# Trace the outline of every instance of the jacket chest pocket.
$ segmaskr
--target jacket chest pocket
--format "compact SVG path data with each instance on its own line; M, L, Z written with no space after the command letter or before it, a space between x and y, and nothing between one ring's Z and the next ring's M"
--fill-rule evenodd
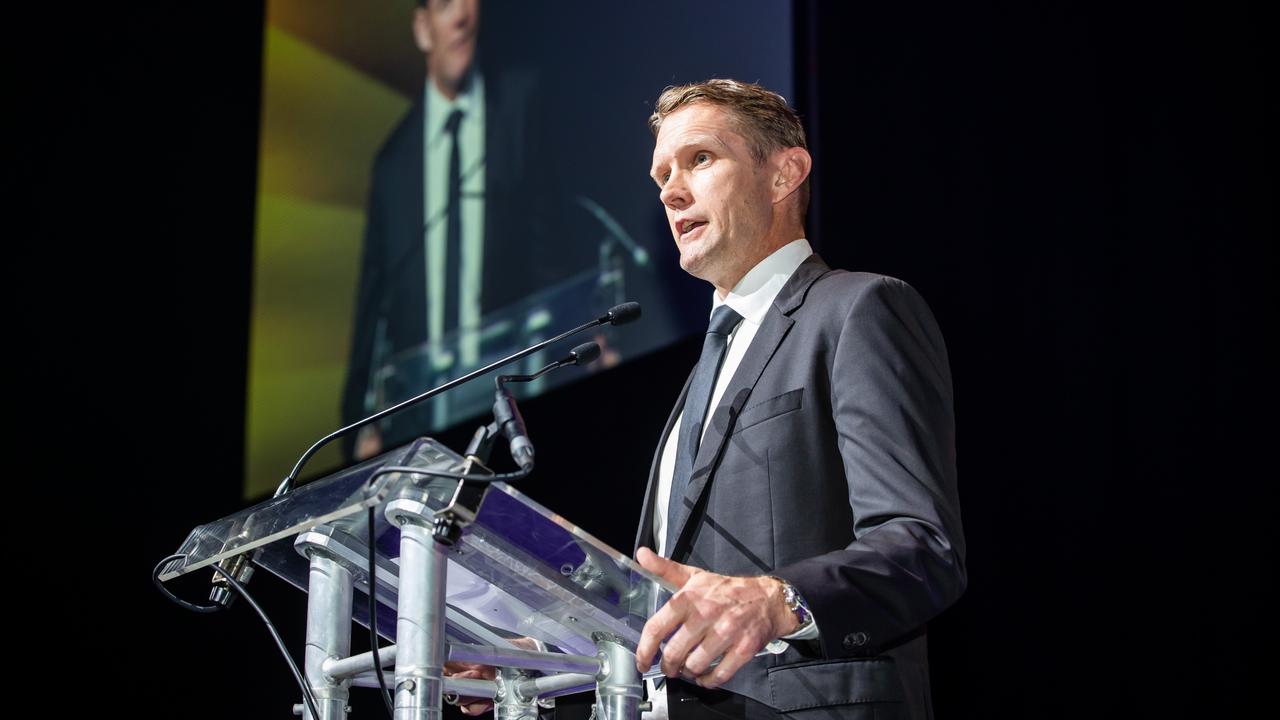
M756 425L785 414L796 411L802 407L803 388L797 388L747 407L740 413L733 429L735 434Z

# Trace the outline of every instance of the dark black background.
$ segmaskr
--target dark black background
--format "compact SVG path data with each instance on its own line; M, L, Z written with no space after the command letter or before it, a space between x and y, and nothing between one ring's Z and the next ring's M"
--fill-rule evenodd
M971 575L968 593L929 628L939 717L1238 717L1269 675L1276 555L1271 504L1275 356L1274 97L1260 9L1242 3L798 3L797 7L797 102L810 128L817 162L809 233L829 263L904 277L928 298L946 334L955 378L961 487ZM167 6L162 10L68 6L13 20L8 72L25 110L10 110L9 353L17 433L10 435L14 567L11 652L30 657L30 698L68 710L75 703L105 704L137 717L283 717L298 695L261 627L242 604L219 616L193 616L168 603L148 585L152 564L179 545L188 528L239 509L263 10L232 5ZM526 491L616 546L628 547L657 433L698 349L687 342L523 406L541 461ZM253 585L291 643L300 649L303 600L265 576ZM380 712L369 691L357 691L358 717ZM675 28L695 41L714 41L714 28ZM644 172L648 158L618 158ZM466 430L439 438L459 445Z

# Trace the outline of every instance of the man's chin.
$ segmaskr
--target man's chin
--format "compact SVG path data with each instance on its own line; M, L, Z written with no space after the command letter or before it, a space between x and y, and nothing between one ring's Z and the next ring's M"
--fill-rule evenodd
M679 263L682 269L688 274L700 279L704 279L700 273L705 265L704 258L692 252L681 251Z
M707 261L707 258L699 256L686 259L686 255L681 255L680 263L683 270L691 276L709 283L716 286L713 264Z

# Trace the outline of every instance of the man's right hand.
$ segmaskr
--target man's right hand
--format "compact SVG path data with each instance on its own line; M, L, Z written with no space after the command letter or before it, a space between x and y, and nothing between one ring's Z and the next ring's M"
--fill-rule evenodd
M361 461L379 454L382 450L382 440L380 432L376 425L371 424L360 429L357 434L354 452L356 460Z
M463 679L474 679L495 680L498 671L492 666L475 663L461 662L447 662L444 667L444 677L449 677ZM493 709L494 705L493 700L485 698L473 698L461 697L457 704L462 713L470 716L479 715Z
M444 667L444 677L451 677L463 679L475 679L494 680L497 676L497 669L492 666L477 663L461 662L447 662ZM470 716L479 715L493 709L494 703L492 699L460 697L458 705L463 714ZM540 650L538 642L532 638L522 637L509 640L513 645L525 650Z

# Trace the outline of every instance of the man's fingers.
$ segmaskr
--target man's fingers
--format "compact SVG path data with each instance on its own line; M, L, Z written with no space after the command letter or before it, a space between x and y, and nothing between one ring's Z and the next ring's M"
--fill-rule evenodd
M755 643L750 637L744 637L735 642L732 646L723 656L719 664L708 672L697 678L697 682L701 687L713 688L717 687L731 678L748 662L752 660L757 650Z
M679 587L683 587L694 574L696 569L660 556L644 546L637 551L636 559L644 569L658 576Z
M642 632L642 637L637 645L636 656L636 662L637 670L642 673L646 672L652 666L652 662L660 643L655 631L652 631L647 622L645 628Z
M664 573L671 561L658 555L648 548L641 546L636 553L636 560L644 569L652 573L661 577L665 577Z
M535 651L539 649L537 640L529 637L520 637L509 640L510 643L518 647L526 650Z
M660 668L666 676L674 678L679 676L688 656L700 643L702 639L702 633L692 623L686 622L667 642L663 649Z
M669 677L686 675L709 687L720 686L734 675L777 631L772 605L782 596L771 595L772 586L756 578L732 578L690 567L657 556L643 547L637 554L637 559L647 570L668 578L684 574L687 581L646 624L637 651L637 666L643 672L649 668L661 641L667 637L660 669ZM724 656L714 669L710 666L722 652Z
M715 618L707 618L698 611L697 607L682 594L680 598L681 604L687 606L681 625L667 641L662 652L663 656L661 668L668 677L676 677L686 669L689 657L703 644L707 642L707 635ZM729 645L727 639L723 645Z
M642 631L642 636L636 650L637 668L642 672L646 671L651 667L659 646L684 620L683 602L677 601L675 596L649 618Z
M728 633L723 631L720 622L708 628L702 636L700 644L689 653L682 664L686 674L692 677L700 677L708 673L712 662L726 652L737 638L735 633Z
M469 716L479 715L484 713L493 708L493 702L489 700L477 700L473 702L465 703L460 702L458 706L462 713Z
M497 675L497 670L492 666L476 663L455 661L445 663L444 672L445 677L474 678L493 680Z

